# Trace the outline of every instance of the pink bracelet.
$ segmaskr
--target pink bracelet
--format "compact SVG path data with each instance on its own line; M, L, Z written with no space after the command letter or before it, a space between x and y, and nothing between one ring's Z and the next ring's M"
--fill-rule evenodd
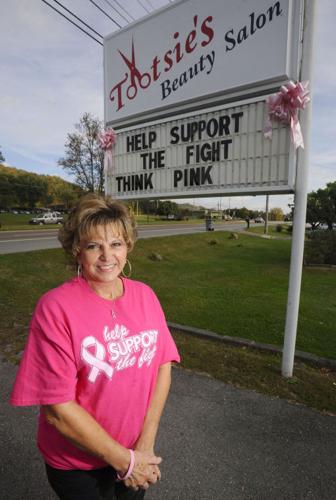
M118 472L117 477L117 478L120 482L121 481L128 479L131 475L132 474L135 462L135 455L133 450L131 449L129 449L130 455L131 455L130 462L128 469L125 475L124 476L120 476Z

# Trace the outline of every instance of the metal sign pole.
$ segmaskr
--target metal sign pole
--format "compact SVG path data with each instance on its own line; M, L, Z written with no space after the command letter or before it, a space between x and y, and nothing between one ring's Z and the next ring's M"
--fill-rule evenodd
M267 194L266 197L266 206L265 217L264 234L267 235L268 235L268 228L269 210L269 194Z
M312 104L310 102L305 110L300 113L300 120L304 142L304 149L299 148L298 154L296 180L295 195L295 208L294 213L291 256L286 321L282 365L282 375L285 377L292 377L293 372L298 316L301 284L304 244L306 216L309 162L310 160L310 142L311 112ZM306 0L304 12L303 40L302 59L300 81L310 81L310 89L311 91L313 48L313 43L314 27L316 12L316 0Z

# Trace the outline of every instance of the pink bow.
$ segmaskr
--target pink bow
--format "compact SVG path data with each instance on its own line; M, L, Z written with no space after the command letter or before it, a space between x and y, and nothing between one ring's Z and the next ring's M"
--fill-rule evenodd
M104 151L104 169L105 181L107 178L108 172L113 170L113 158L112 151L113 147L116 142L117 136L116 132L111 128L107 128L104 132L100 133L98 137L100 144L101 149Z
M279 121L283 123L290 124L291 130L291 139L296 148L300 147L305 148L298 116L298 110L303 109L310 100L308 86L310 82L297 82L296 84L290 80L288 84L281 86L280 91L268 97L267 101L268 109L268 116L264 132L265 137L272 139L272 125L271 120Z

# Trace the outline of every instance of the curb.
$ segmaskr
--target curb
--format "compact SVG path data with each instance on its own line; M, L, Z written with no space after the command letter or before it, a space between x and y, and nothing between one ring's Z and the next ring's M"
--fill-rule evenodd
M260 343L250 340L237 337L232 337L224 335L220 335L210 331L171 322L166 322L170 328L201 338L233 345L238 346L243 346L277 354L282 354L282 348L271 344ZM313 354L297 350L295 350L295 358L297 361L301 361L320 367L327 367L336 370L336 360L317 356Z

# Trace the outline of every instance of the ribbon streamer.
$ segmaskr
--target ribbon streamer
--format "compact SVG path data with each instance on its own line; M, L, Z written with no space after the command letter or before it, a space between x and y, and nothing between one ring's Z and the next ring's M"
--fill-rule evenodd
M81 357L88 365L92 367L88 376L88 380L93 383L95 382L100 372L104 372L107 377L111 379L113 375L113 367L104 361L105 357L105 348L96 338L92 336L88 336L83 340L81 348ZM87 349L90 347L95 347L96 350L94 355Z
M306 105L310 100L308 87L310 82L297 82L296 85L293 81L289 81L286 85L281 86L280 91L268 97L267 101L268 111L268 116L264 131L265 138L272 139L272 120L278 121L290 125L291 135L291 139L295 147L296 148L300 147L304 148L304 143L298 116L298 111L305 108Z
M104 132L100 133L98 137L100 144L101 149L104 151L104 174L106 180L107 178L107 173L113 171L113 156L112 151L113 147L116 142L117 135L115 131L111 128L107 128Z

